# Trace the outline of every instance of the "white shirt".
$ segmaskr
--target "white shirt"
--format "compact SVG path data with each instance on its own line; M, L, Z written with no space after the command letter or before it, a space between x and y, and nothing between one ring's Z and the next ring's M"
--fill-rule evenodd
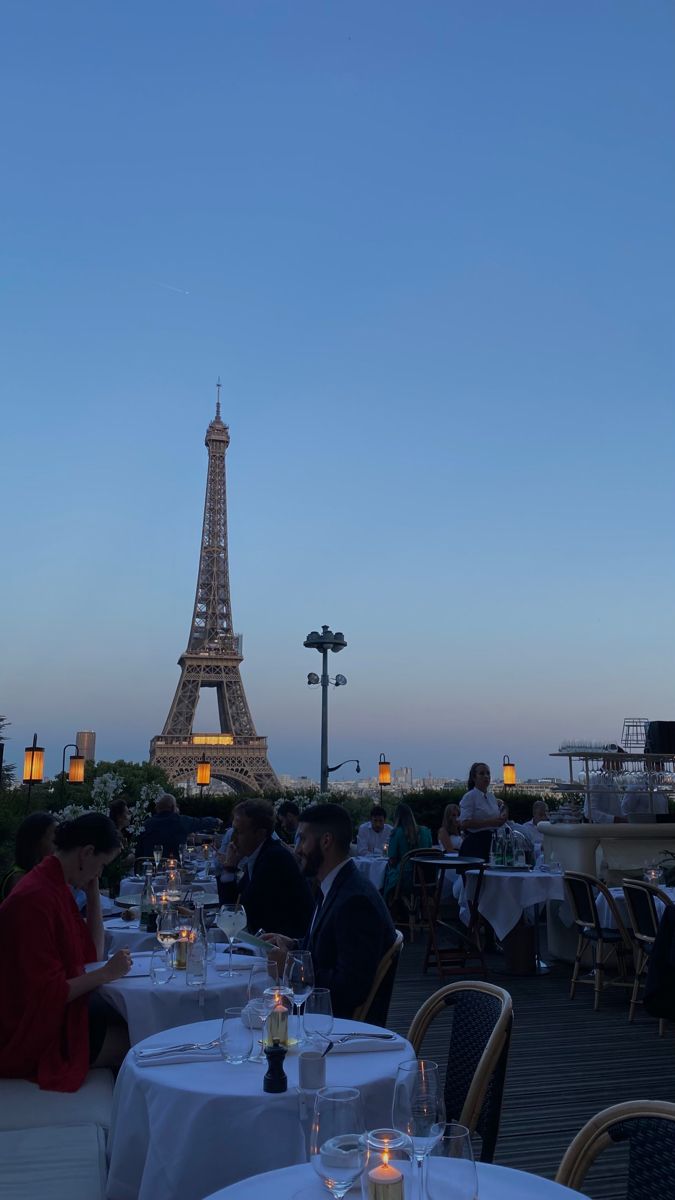
M383 827L382 831L378 832L373 829L370 821L367 821L360 825L357 836L357 854L366 854L375 851L384 852L384 847L390 840L392 830L392 826L385 823Z
M655 814L668 813L668 800L664 793L656 789L651 792L644 786L644 782L640 780L628 784L622 803L622 812L625 817L643 818L648 821L652 821Z
M532 819L528 821L514 827L520 830L527 836L534 846L540 846L543 842L543 832L539 830L539 825L534 823Z
M497 818L500 814L500 806L495 796L490 791L483 793L479 788L473 788L462 797L460 804L460 827L468 820L477 819L483 820L490 818L494 820L496 824L482 827L486 830L498 828Z
M608 778L599 777L593 781L590 791L591 810L590 817L591 823L610 824L614 823L614 818L623 816L622 802L623 798L623 788L621 778L607 777ZM588 820L588 796L584 804L584 815Z

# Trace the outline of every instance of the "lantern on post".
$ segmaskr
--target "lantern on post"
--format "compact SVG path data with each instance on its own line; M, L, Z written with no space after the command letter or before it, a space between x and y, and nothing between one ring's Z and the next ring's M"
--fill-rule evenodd
M210 784L211 776L211 764L207 762L205 752L204 752L201 760L197 763L196 772L196 782L200 789L200 795L203 795L203 789Z
M62 765L60 791L60 797L62 802L65 784L65 760L66 752L70 747L77 752L69 758L68 782L74 784L80 784L84 782L85 774L85 756L79 753L78 747L75 743L65 744L62 753Z
M33 739L32 745L24 750L23 782L28 784L28 800L30 801L31 790L34 782L42 782L44 773L44 748L37 746L37 734L35 733Z
M383 793L383 787L391 785L391 765L382 752L379 757L378 768L378 782L380 790L380 803L382 803Z
M515 787L516 781L516 767L514 763L512 763L508 755L503 756L503 783L504 787Z

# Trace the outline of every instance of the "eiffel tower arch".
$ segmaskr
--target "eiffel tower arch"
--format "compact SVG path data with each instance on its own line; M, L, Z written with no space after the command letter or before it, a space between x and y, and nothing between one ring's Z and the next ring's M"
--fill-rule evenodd
M163 768L174 783L195 777L196 765L205 758L211 765L212 776L226 783L236 791L262 792L265 788L280 788L279 782L267 758L267 739L257 734L246 698L239 667L243 660L241 635L233 633L229 579L225 457L230 440L228 428L220 417L220 380L217 386L216 416L208 426L205 442L208 452L208 468L198 578L188 647L179 660L181 675L162 733L151 740L150 762ZM216 688L220 729L214 733L194 733L194 723L201 688Z

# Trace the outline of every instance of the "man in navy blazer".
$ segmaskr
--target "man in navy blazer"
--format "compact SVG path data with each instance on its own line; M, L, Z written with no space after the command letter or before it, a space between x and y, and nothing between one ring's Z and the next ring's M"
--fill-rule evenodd
M380 959L395 940L396 934L389 912L381 896L367 878L361 875L350 858L352 827L349 815L339 804L316 804L304 810L301 817L296 855L304 875L316 877L320 888L308 935L298 943L277 933L268 939L279 948L279 963L292 948L308 949L312 955L316 986L330 989L334 1016L349 1018L357 1007L365 1001L371 989Z
M218 882L220 903L233 903L238 899L246 911L248 931L255 934L260 929L276 928L291 938L304 936L309 926L313 905L310 889L291 850L273 836L274 816L272 805L264 800L250 799L237 804L233 813L233 835L223 857L224 870ZM237 867L241 864L242 873L237 879Z

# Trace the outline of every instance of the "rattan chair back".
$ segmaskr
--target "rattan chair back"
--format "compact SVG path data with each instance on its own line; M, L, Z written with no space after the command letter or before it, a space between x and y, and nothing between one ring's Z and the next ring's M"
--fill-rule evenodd
M434 1018L450 1006L454 1008L452 1028L449 1044L445 1088L446 1119L460 1123L481 1136L481 1161L489 1162L493 1159L498 1133L513 1015L511 995L502 988L482 981L459 981L442 986L419 1008L407 1035L418 1056L428 1028Z
M556 1182L580 1192L587 1172L598 1155L613 1143L627 1142L629 1146L628 1176L625 1200L673 1200L675 1174L675 1104L662 1101L639 1100L618 1104L604 1110L592 1118L576 1136L563 1157L556 1178Z
M365 1001L355 1009L351 1018L356 1021L362 1021L385 1026L399 960L403 944L403 933L397 929L394 943L383 955L378 965L371 989Z
M622 885L630 922L635 939L646 944L652 944L658 930L660 917L656 904L657 899L661 900L666 906L672 904L670 897L656 885L641 881L629 879L623 879Z

